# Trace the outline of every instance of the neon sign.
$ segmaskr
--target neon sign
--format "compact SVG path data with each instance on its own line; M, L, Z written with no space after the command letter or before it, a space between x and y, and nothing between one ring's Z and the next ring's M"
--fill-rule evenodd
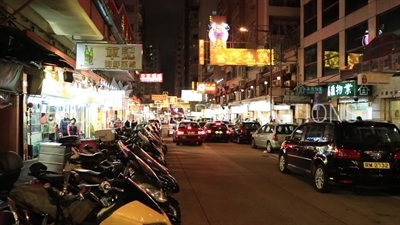
M226 17L212 16L210 22L208 36L211 44L215 47L226 47L226 43L229 37L229 32L230 28L228 24L224 21Z

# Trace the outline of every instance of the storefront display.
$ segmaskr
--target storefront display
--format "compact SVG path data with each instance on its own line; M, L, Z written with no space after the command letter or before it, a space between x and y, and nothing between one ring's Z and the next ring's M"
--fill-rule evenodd
M94 129L102 126L98 124L99 120L97 119L98 115L97 110L103 103L103 94L95 88L85 88L81 85L75 82L71 83L64 82L62 71L45 71L45 78L42 83L41 95L29 95L26 99L26 103L32 106L26 113L28 145L32 145L33 158L38 155L40 143L53 140L53 129L52 124L57 123L56 131L60 128L58 126L65 114L68 114L70 119L75 118L83 137L93 137ZM56 132L56 138L58 136Z
M390 118L392 123L399 127L400 127L400 99L391 99L390 102L389 106L390 108Z
M339 118L343 120L354 120L359 116L360 116L364 119L368 120L372 119L372 108L370 103L366 101L365 102L361 102L347 101L348 102L339 101L339 108L338 106L339 112ZM333 113L331 114L335 113L337 112L331 112Z

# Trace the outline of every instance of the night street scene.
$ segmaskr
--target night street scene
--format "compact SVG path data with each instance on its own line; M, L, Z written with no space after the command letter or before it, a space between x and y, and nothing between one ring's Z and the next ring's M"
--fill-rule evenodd
M400 1L376 0L0 0L0 122L4 125L0 138L0 225L320 225L400 225L400 15Z

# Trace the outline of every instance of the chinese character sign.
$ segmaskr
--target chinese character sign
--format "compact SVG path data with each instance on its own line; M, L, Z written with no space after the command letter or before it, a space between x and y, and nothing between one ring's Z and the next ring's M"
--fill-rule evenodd
M197 90L199 93L206 94L215 94L217 90L217 87L215 83L209 82L200 82L202 83L197 83Z
M334 97L351 96L349 97L355 96L357 95L356 90L357 86L355 82L356 81L345 81L347 82L333 83L328 84L327 96L330 97L328 98Z
M267 49L247 49L231 48L227 48L211 47L210 52L210 65L231 65L254 66L259 66L274 65L274 54L273 50Z
M323 92L323 90L321 86L299 86L296 90L296 94L299 95L315 95L313 94L317 93L321 95Z
M199 65L204 65L205 57L204 59L205 55L205 50L204 41L203 39L199 39Z
M163 74L161 73L141 73L140 75L139 73L139 78L140 82L145 83L162 83L163 81Z
M132 44L101 44L81 43L77 43L76 50L76 69L81 69L85 70L90 69L98 69L121 70L142 70L142 45Z

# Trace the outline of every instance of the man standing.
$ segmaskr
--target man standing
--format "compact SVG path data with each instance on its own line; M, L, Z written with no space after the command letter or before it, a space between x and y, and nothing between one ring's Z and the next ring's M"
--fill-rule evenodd
M69 123L70 125L71 120L69 118L69 114L67 113L65 113L64 118L60 121L59 125L60 129L60 134L61 132L62 136L68 136L68 134L67 127Z

